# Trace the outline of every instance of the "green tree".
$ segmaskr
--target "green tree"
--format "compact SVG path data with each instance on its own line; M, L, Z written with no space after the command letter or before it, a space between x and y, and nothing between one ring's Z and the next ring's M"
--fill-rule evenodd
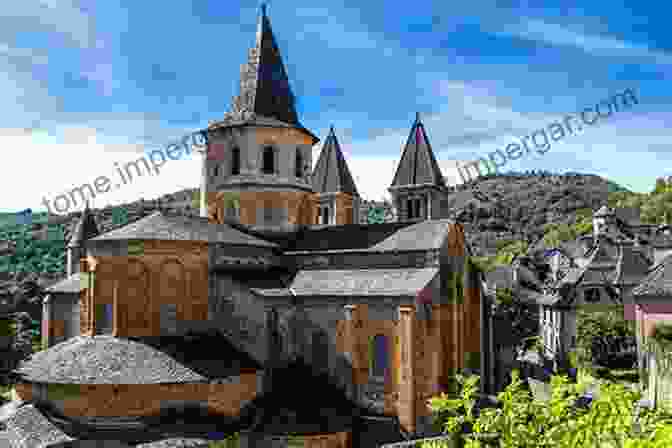
M599 394L589 403L582 397L589 384L587 380L571 384L566 376L553 376L551 380L551 396L549 401L535 400L524 386L518 372L514 370L511 383L497 397L500 403L500 407L482 409L477 417L474 409L479 378L475 375L469 377L457 376L462 391L456 396L451 397L445 394L430 398L427 403L437 422L441 424L445 433L460 435L466 440L465 448L477 448L483 446L483 436L495 434L499 447L516 448L564 448L587 447L669 448L672 444L672 418L661 410L645 411L635 420L634 404L642 395L622 385L605 382L599 383Z

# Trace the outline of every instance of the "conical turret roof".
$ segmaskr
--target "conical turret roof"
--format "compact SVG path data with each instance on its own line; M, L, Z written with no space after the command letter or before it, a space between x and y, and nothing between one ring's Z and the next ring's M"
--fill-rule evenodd
M232 113L237 114L253 113L259 116L273 118L292 125L299 125L298 117L295 106L295 98L290 87L286 70L266 12L266 7L262 4L255 45L249 52L248 62L241 67L241 74L240 93L233 101Z
M333 126L331 126L329 134L324 144L314 170L312 178L313 189L317 193L332 193L339 192L348 193L354 196L359 196L352 176L339 145Z
M412 127L395 174L391 187L396 187L428 184L445 187L445 182L438 164L431 148L424 126L421 121L419 114L416 114L416 119Z

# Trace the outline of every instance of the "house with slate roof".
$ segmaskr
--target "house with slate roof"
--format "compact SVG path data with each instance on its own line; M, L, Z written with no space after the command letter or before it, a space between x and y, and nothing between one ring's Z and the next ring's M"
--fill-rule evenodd
M570 352L574 349L576 337L576 310L603 309L612 306L622 306L627 319L635 319L632 291L647 274L654 258L660 256L660 249L654 245L666 246L662 238L655 240L648 236L650 231L642 232L638 216L629 209L626 213L603 206L593 214L593 234L580 237L575 241L554 251L549 260L551 267L551 283L547 285L537 301L541 307L541 325L544 342L549 356L566 360Z
M669 378L665 378L664 372L661 368L662 360L657 358L659 354L650 352L645 349L645 344L653 335L656 325L672 321L672 254L667 256L651 268L646 277L633 289L632 294L634 303L636 324L636 332L642 379L647 388L647 398L655 404L665 401L669 404L672 400L672 389Z
M150 443L173 438L215 438L214 433L241 431L241 444L253 445L271 437L303 433L306 446L355 447L370 446L434 432L426 399L456 386L455 373L476 372L488 361L483 345L481 274L471 262L463 227L447 217L446 187L421 120L417 115L390 188L397 221L359 225L360 197L332 126L312 173L312 147L319 139L302 125L268 17L263 6L255 43L241 71L241 90L223 120L214 121L203 131L209 138L202 165L200 216L185 216L162 210L100 235L92 212L85 208L68 249L68 277L51 288L44 304L45 349L18 367L16 397L34 404L73 439L109 439L110 430L128 435L128 443ZM199 417L187 422L186 410L196 411Z

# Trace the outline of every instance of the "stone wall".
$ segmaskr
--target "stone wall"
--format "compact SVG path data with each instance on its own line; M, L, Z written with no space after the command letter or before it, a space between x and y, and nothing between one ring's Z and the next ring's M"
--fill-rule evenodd
M162 334L161 315L167 305L173 305L179 326L184 330L207 321L208 315L208 253L206 244L178 241L143 241L138 255L124 256L99 256L89 259L89 269L95 270L93 301L82 307L89 314L84 320L89 324L86 332L90 334L93 330L91 323L96 306L112 306L114 310L114 334L121 336L157 336Z
M159 413L161 409L177 403L198 403L206 406L214 412L232 416L238 415L242 407L259 393L259 378L257 372L249 372L229 379L223 384L163 384L141 385L110 385L106 384L94 385L42 385L22 383L15 386L18 398L28 401L33 400L47 400L68 417L114 417L125 416L129 417L148 416Z

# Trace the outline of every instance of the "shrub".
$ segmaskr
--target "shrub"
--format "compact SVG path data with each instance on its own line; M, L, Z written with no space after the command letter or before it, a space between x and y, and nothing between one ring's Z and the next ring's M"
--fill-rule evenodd
M474 408L479 376L457 377L461 387L460 396L453 398L443 394L428 400L428 405L446 433L462 435L465 440L465 448L475 448L483 446L483 434L494 434L502 447L530 448L555 447L563 448L586 447L667 448L672 446L672 418L661 410L645 411L635 417L635 402L641 398L640 394L620 384L600 382L599 397L584 394L591 378L585 378L577 384L570 383L566 376L553 376L551 382L552 393L549 402L535 401L520 379L518 371L513 371L511 383L498 396L501 407L484 409L477 416Z

